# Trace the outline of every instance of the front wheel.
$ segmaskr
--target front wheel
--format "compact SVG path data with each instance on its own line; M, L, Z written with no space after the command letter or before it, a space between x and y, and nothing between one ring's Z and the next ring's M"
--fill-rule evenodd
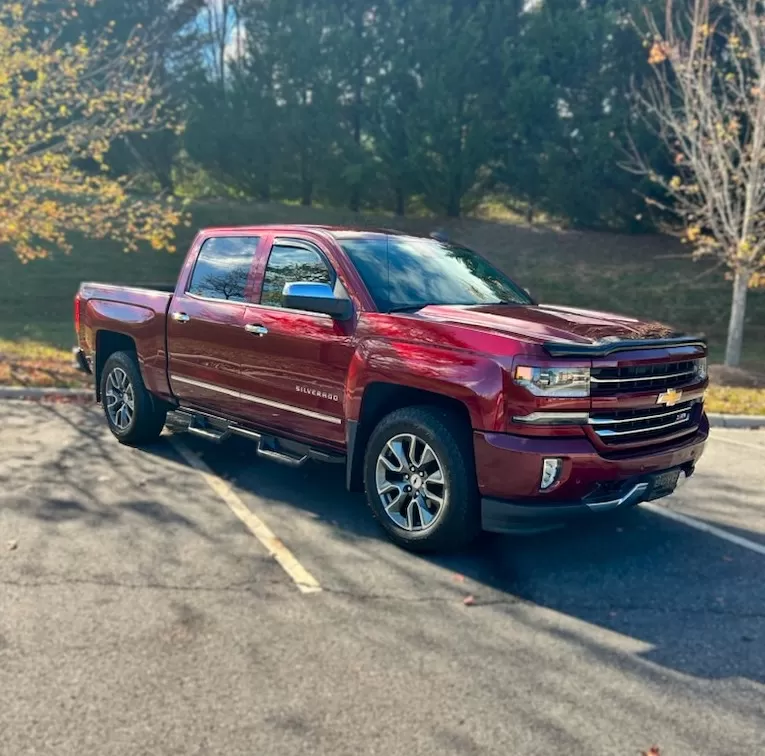
M112 434L122 443L129 445L145 444L155 440L160 436L165 423L167 412L145 387L134 355L129 352L116 352L108 358L102 373L100 393L106 419Z
M480 530L480 512L470 431L460 417L446 410L429 407L407 407L386 416L373 431L366 450L364 472L367 501L376 517L393 541L407 549L417 551L452 549L463 546L473 540Z

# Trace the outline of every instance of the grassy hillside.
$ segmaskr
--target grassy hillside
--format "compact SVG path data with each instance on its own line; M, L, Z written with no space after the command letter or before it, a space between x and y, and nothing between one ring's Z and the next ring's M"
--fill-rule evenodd
M72 343L71 300L81 280L141 283L174 280L188 244L198 226L271 222L357 223L399 227L405 230L428 232L437 227L447 227L455 238L483 253L530 290L541 301L605 309L663 320L694 332L705 332L710 339L714 361L722 357L731 291L720 270L686 259L687 249L670 238L655 236L626 236L603 233L569 231L475 220L451 222L421 219L398 220L391 217L359 217L348 212L291 206L210 202L192 207L193 226L180 229L179 254L148 252L126 255L115 245L105 242L82 241L72 254L22 265L9 252L0 254L0 339L10 341L29 340L67 349ZM756 369L765 367L765 292L751 292L745 337L745 362Z

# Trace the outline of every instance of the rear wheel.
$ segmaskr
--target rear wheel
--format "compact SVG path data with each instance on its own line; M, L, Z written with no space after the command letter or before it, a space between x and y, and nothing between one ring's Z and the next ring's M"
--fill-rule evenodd
M146 389L134 354L129 352L115 352L108 359L104 367L101 378L101 399L108 425L113 435L122 443L129 445L138 445L152 442L160 436L165 423L167 411L155 397Z
M368 503L376 517L393 541L407 549L419 551L451 549L466 545L480 532L480 514L471 440L469 430L458 416L448 411L430 407L410 407L393 412L382 420L372 434L365 455L365 486Z

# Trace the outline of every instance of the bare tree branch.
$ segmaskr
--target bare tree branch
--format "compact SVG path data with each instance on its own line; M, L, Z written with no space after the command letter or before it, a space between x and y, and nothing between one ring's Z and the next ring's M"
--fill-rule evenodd
M636 112L665 147L674 167L672 175L662 175L640 151L633 139L627 142L628 159L622 166L635 174L646 176L663 190L670 202L653 201L656 205L674 212L684 221L687 240L693 244L697 255L713 255L731 270L734 278L734 298L726 363L740 358L746 288L765 284L765 1L755 0L667 0L662 25L647 10L643 22L655 79L634 94Z

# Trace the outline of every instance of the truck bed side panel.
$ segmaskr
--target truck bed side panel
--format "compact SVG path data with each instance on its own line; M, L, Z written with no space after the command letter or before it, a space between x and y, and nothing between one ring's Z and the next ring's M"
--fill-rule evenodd
M135 342L138 360L144 381L150 392L165 398L173 398L167 376L166 329L166 317L172 296L170 293L154 290L93 284L83 284L80 292L83 302L81 337L81 347L92 356L95 352L98 331L107 331L128 336Z

